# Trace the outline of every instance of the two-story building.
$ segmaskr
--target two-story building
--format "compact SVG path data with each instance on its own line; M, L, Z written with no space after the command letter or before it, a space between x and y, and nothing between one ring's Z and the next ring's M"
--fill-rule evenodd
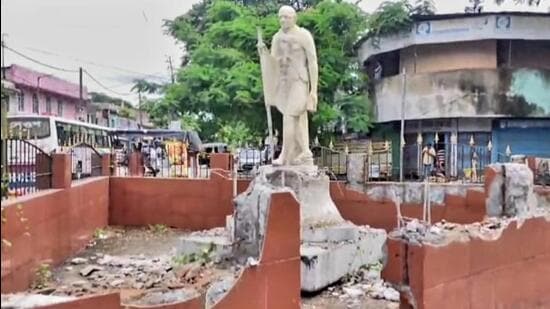
M82 99L79 85L56 77L50 74L46 74L29 69L19 65L14 64L2 69L6 80L14 85L15 90L9 97L9 103L7 106L8 115L29 114L56 116L74 120L86 121L86 107L89 101L88 91L86 87L82 87Z
M486 163L504 160L514 154L541 157L550 157L550 49L550 14L508 12L504 13L458 14L415 17L411 30L379 38L367 37L358 44L359 61L370 78L369 92L375 107L376 125L372 135L373 140L389 140L392 146L393 175L399 174L401 122L404 118L404 173L418 169L420 146L431 142L447 164L447 172L459 176L470 163L472 158Z
M145 111L141 111L141 120L142 124L140 127L140 111L128 103L96 102L92 102L88 108L87 122L97 124L102 126L120 129L137 129L141 127L146 128L154 128L154 126L151 122L149 116Z

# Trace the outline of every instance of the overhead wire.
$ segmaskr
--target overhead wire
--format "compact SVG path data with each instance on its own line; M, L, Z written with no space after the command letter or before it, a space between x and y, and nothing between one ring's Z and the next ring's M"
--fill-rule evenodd
M54 56L61 57L69 58L75 61L85 63L99 67L105 68L127 73L140 75L144 77L153 78L162 80L167 83L168 78L164 76L160 75L162 73L160 72L150 74L139 72L124 68L116 66L103 64L87 60L71 56L63 55L50 51L33 47L27 46L22 48L33 51L38 52L45 54Z
M12 48L4 44L4 48L28 60L38 64L49 68L52 69L64 72L76 73L80 71L76 70L75 70L63 68L55 66L48 64L45 63L35 59L20 52L15 50Z
M105 90L118 95L123 96L127 96L134 95L134 93L128 92L130 93L125 93L119 92L110 88L102 83L97 79L90 73L86 70L84 68L83 73L84 73L97 84Z
M43 66L56 70L64 72L74 73L78 73L80 70L75 70L67 69L48 64L34 58L26 55L4 44L4 47L8 50L28 60ZM130 92L125 93L114 90L110 87L107 86L101 82L89 72L83 68L83 73L85 74L98 85L105 90L114 94L122 96L129 96L134 94Z

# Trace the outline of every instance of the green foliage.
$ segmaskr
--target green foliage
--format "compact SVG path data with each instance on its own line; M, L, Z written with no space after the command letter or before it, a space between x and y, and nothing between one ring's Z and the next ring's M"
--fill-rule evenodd
M95 240L103 239L107 238L107 232L106 230L101 228L97 228L94 232L93 236Z
M393 34L404 31L409 31L413 24L413 16L418 15L431 15L435 14L435 6L433 0L416 0L414 5L412 5L406 0L400 0L398 1L386 1L382 3L373 14L369 16L367 24L367 36L373 39L373 44L377 45L380 37Z
M188 114L190 113L186 113L182 116L181 121L181 129L185 131L193 131L200 132L200 125L198 117L196 115Z
M131 109L126 106L124 106L118 111L118 115L121 117L126 118L131 118L133 117L133 113L132 113Z
M396 1L397 2L389 1L383 2L371 16L369 16L367 24L368 37L378 38L381 36L397 33L397 32L409 30L412 25L413 21L411 17L412 6L406 0Z
M247 144L253 143L258 140L258 136L252 132L248 126L244 122L240 121L236 121L228 123L222 124L215 136L217 141L218 140L227 144L232 151L239 147L243 146Z
M149 230L153 233L157 235L161 235L165 234L169 231L169 227L167 225L163 224L152 224L150 225L149 226Z
M530 6L539 6L541 2L543 2L546 0L513 0L514 3L517 4L526 4ZM505 0L495 0L495 3L499 5L507 1ZM513 2L512 1L508 1L511 2Z
M435 13L435 4L433 0L416 0L415 4L412 8L411 13L413 15L434 15Z
M35 276L35 280L33 283L33 288L37 289L41 289L45 288L52 279L52 272L49 264L45 263L43 263L37 268Z
M239 1L205 0L195 6L186 14L165 23L167 32L185 45L187 53L177 74L177 83L167 87L162 100L149 111L153 117L170 114L192 118L200 128L201 136L206 140L219 139L235 146L258 140L266 131L267 124L257 49L256 27L261 27L267 43L279 28L277 11L281 4L293 5L298 11L298 24L312 32L316 42L320 76L319 95L319 110L312 116L311 131L332 134L343 124L348 126L351 131L366 132L370 126L370 114L356 115L358 111L370 110L370 102L363 96L365 81L357 65L352 46L366 26L366 17L357 6L343 1L280 1ZM274 126L281 131L280 117L274 113Z
M116 105L131 105L129 102L121 99L112 97L102 93L92 92L90 92L91 100L92 102L101 103L112 103Z
M156 83L147 81L143 79L134 79L134 84L131 90L140 93L148 93L150 94L155 93L161 89L161 85Z
M172 263L174 267L181 266L187 264L196 262L202 265L212 262L212 255L214 252L216 247L214 243L210 243L207 247L203 248L200 253L196 253L186 254L179 255L172 258Z

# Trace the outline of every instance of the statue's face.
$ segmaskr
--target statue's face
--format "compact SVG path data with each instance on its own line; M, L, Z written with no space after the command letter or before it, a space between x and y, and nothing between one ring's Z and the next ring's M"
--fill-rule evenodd
M279 12L279 19L281 27L285 30L287 30L294 26L296 22L296 16L295 12L292 11L294 10L286 9L281 9Z

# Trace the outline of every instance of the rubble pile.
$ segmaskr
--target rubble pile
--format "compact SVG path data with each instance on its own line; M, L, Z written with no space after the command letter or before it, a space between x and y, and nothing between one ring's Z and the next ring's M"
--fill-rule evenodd
M346 276L340 283L340 284L328 287L324 292L323 290L321 297L326 298L337 298L339 301L347 304L348 308L353 308L361 304L365 298L369 298L389 301L394 302L399 302L399 292L393 288L390 284L383 281L380 276L380 273L382 266L381 264L375 264L367 267L363 267L357 271Z
M122 303L130 305L157 305L184 301L206 293L207 289L213 284L222 281L234 280L241 272L242 266L228 261L219 261L208 247L199 253L190 255L180 254L177 247L181 235L189 235L189 232L164 227L160 228L122 229L113 226L103 230L98 231L86 249L81 254L68 260L62 265L53 269L46 268L43 272L49 276L40 281L46 284L37 284L25 293L18 295L3 295L3 302L9 298L11 302L56 301L90 295L120 291ZM220 231L214 229L207 232L212 235L217 235Z
M97 253L87 258L78 257L71 260L59 269L59 277L74 277L72 281L63 280L56 285L52 295L75 296L81 296L115 290L131 290L150 291L154 293L137 293L138 297L132 299L132 303L147 305L169 303L195 297L204 292L212 282L236 275L240 269L238 265L227 267L227 265L216 264L210 261L198 260L179 261L172 256L166 255L153 258L148 258L143 255L125 256L114 256ZM68 276L64 276L63 272L72 273ZM79 278L74 278L77 272Z
M484 221L467 224L460 224L448 222L444 220L430 225L423 221L417 219L413 219L407 222L399 229L393 231L388 235L391 237L405 240L410 243L415 244L428 243L434 245L443 245L456 240L466 240L470 238L478 238L490 240L499 238L503 230L513 221L518 221L520 224L526 217L519 217L487 217ZM540 208L531 211L528 217L534 217L546 216L550 219L550 210Z

